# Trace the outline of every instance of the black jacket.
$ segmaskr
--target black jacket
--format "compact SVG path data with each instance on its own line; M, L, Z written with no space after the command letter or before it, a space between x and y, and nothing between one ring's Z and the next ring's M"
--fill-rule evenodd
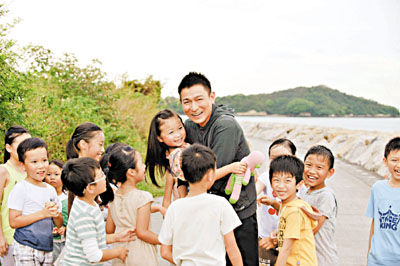
M206 146L212 149L216 155L217 159L217 168L227 165L233 162L237 162L250 153L248 145L243 133L242 129L234 117L233 110L221 105L217 106L213 104L212 113L210 119L204 127L201 127L189 119L185 120L185 127L187 135L187 141L190 143L198 143ZM256 211L256 193L254 177L251 177L249 184L242 187L241 193L238 202L233 206L240 219L244 219L253 215ZM229 199L224 190L230 174L214 182L214 184L208 192L222 196Z

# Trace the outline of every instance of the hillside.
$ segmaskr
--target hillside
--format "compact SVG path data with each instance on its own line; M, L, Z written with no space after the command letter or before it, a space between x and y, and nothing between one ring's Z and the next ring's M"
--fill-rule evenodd
M268 94L245 95L239 94L215 98L217 104L224 104L234 109L237 113L242 112L246 112L253 110L270 114L295 116L300 115L323 116L344 116L348 115L361 116L399 116L399 111L397 108L380 104L374 101L346 94L334 89L322 85L313 87L299 87L275 92ZM182 113L178 99L171 97L167 97L163 101L168 107Z

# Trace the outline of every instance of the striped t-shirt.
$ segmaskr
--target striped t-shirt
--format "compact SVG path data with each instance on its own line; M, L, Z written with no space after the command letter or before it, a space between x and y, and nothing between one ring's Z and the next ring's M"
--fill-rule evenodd
M106 249L106 242L105 223L100 208L97 206L93 206L83 201L76 197L73 203L68 221L66 243L65 247L66 251L63 261L63 265L94 265L88 261L83 251L82 239L96 238L99 249ZM100 262L95 265L102 265Z

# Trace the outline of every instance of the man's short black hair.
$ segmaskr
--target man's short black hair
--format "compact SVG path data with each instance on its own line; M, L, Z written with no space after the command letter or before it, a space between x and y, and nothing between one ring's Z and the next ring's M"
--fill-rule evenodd
M62 171L61 178L64 187L76 195L81 197L84 196L84 191L86 187L87 187L89 183L94 182L96 173L95 172L96 169L101 169L99 162L91 158L83 157L85 158L77 158L68 160L64 166Z
M391 151L400 150L400 137L396 137L392 139L386 144L384 154L384 158L385 156L386 160Z
M211 92L211 86L210 82L203 74L195 72L191 72L185 76L182 80L178 87L178 92L180 96L182 90L186 88L189 88L195 85L199 84L203 85L208 92L209 95Z
M209 148L205 146L198 144L194 144L182 151L182 170L184 174L185 179L190 183L196 183L202 180L205 174L210 170L214 170L216 162L216 157L213 151Z
M296 184L297 184L303 180L304 165L302 161L296 157L295 156L287 155L282 155L284 156L279 156L277 157L271 162L269 172L269 177L271 182L273 177L274 173L288 173L292 175L296 180Z
M307 152L304 158L304 161L306 161L307 157L310 155L319 155L325 157L328 161L329 169L332 169L334 166L334 156L330 149L322 145L317 145L312 147L307 151Z
M47 152L47 157L48 155L48 147L47 145L42 139L38 138L34 137L36 138L30 138L26 139L19 144L17 150L18 157L20 162L24 163L26 156L26 152L40 148L45 148Z

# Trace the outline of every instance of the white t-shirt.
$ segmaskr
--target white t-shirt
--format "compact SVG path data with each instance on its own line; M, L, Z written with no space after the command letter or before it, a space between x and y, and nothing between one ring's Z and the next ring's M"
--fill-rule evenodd
M270 237L271 233L278 228L278 224L279 220L278 212L271 206L261 204L259 216L259 229L258 233L260 238ZM268 173L264 173L258 178L265 186L263 192L265 195L278 201L280 201L279 198L274 197L272 193L272 188L270 182Z
M8 201L8 207L15 210L22 211L22 215L28 215L34 213L43 209L46 202L54 201L57 203L60 213L62 210L62 206L55 189L50 184L44 183L47 186L43 187L37 186L30 183L25 180L18 182L10 193Z
M225 254L224 236L242 224L239 219L233 208L225 198L218 196L204 193L193 197L188 197L176 200L169 207L158 238L161 243L165 245L173 245L173 256L174 262L178 265L226 265Z

